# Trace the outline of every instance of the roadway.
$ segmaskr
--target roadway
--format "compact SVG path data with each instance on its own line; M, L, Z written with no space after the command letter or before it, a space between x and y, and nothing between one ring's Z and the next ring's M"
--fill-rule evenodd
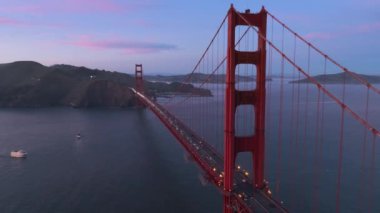
M184 147L192 158L203 171L207 180L214 183L221 191L225 195L230 196L243 206L248 212L252 211L257 212L287 212L287 210L278 202L271 198L271 193L269 188L257 189L253 186L252 181L247 171L239 166L235 167L236 171L234 178L234 188L232 192L227 192L223 190L224 166L223 156L218 153L213 147L203 140L184 124L159 104L132 88L131 89L132 91L144 105L151 109L154 114L162 121L169 130L179 141Z

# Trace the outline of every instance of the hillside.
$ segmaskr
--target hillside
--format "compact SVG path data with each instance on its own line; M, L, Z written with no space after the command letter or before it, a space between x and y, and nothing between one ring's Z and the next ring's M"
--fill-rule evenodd
M198 73L194 73L195 74L192 74L190 80L189 78L189 74L185 75L147 75L145 78L150 81L167 82L182 82L186 81L192 83L202 83L207 79L208 82L211 83L225 84L226 79L226 75L224 74L217 74L210 76L207 74ZM236 81L243 82L255 81L257 79L254 77L237 75L236 77ZM268 79L266 80L270 80L272 79Z
M319 82L323 84L344 84L342 83L349 84L359 84L360 82L349 75L350 74L344 73L336 73L338 74L334 74L318 75L313 77ZM357 74L356 74L367 81L372 84L376 84L380 83L380 76L371 75ZM307 78L295 81L291 81L290 83L311 83Z
M128 87L134 87L135 83L134 76L123 73L92 69L67 65L56 65L48 67L33 61L20 61L6 64L0 64L0 107L38 107L61 106L84 107L126 107L136 105L136 100ZM158 96L162 93L173 92L189 93L199 95L207 96L211 95L209 90L200 89L188 84L184 85L177 83L155 83L144 81L147 93L151 96Z

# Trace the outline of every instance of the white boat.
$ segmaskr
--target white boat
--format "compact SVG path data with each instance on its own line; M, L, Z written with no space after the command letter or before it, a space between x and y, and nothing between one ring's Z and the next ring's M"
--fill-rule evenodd
M27 156L27 152L26 152L22 150L14 150L10 152L10 156L16 158L25 158Z

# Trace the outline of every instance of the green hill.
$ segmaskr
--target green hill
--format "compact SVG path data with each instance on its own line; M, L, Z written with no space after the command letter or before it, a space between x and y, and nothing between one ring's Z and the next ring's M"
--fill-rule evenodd
M6 64L0 64L0 107L38 107L61 106L84 107L124 107L133 106L137 103L135 98L129 88L135 86L135 80L133 76L123 73L92 69L67 65L56 65L48 67L33 61L20 61ZM144 81L146 93L152 96L158 96L162 93L174 92L178 92L178 88L181 88L179 92L200 95L211 95L210 91L193 87L192 85L182 85L178 83L167 84L165 83L155 83Z
M312 77L320 83L325 84L361 84L358 80L354 78L350 75L346 73L339 73L335 74L326 74L314 76ZM372 84L379 84L380 82L380 76L359 74L355 74L368 82ZM310 79L305 78L300 80L292 81L289 83L311 83Z
M209 76L209 74L195 73L191 74L181 75L148 75L144 78L150 81L169 82L185 82L183 81L194 83L202 83L206 81L209 83L220 84L225 84L226 79L226 75L224 74L216 74ZM248 76L236 75L236 81L241 82L248 82L255 81L257 77L253 76ZM271 81L272 79L267 77L267 81Z

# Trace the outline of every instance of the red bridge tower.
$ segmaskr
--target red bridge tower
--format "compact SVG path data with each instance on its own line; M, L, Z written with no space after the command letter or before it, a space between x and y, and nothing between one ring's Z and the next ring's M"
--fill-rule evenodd
M238 153L244 152L248 152L252 153L253 169L253 183L256 188L261 189L265 187L264 176L265 131L265 105L266 61L266 44L265 40L266 34L267 12L263 7L259 13L254 14L247 11L244 13L239 13L231 6L228 15L228 37L226 87L225 93L226 97L225 106L224 161L224 190L228 193L233 190L233 182L235 170L235 161ZM253 105L254 109L255 121L254 134L249 136L239 136L235 135L235 116L236 110L239 105ZM258 47L257 51L239 51L235 49L235 28L238 26L247 26L247 24L258 28L259 34L258 39ZM252 64L256 66L256 89L248 91L240 91L236 89L235 82L235 70L238 64ZM231 197L227 195L224 199L225 204L224 212L231 212L234 210L231 207L232 202Z
M143 73L142 64L136 64L135 67L135 80L136 84L135 87L138 92L143 93L144 93L143 75Z

